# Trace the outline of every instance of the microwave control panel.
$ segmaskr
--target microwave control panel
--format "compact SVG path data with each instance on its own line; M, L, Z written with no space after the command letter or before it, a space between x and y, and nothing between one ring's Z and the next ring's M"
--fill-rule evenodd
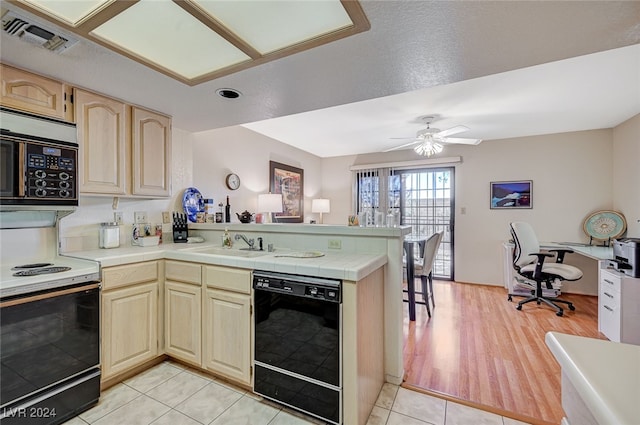
M78 152L76 148L59 145L53 145L27 142L25 148L25 182L26 196L33 198L60 198L73 199L77 198L77 158Z

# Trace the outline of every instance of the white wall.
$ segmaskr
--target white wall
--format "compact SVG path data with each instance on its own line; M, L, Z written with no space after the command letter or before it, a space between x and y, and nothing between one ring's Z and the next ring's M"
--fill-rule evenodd
M455 165L456 212L455 217L455 280L465 282L502 285L502 242L509 239L508 226L510 221L521 220L531 222L542 241L588 241L582 230L583 220L594 210L611 209L613 204L612 187L613 158L612 153L612 130L588 131L482 142L476 146L448 145L440 156L462 156L462 163ZM350 181L349 165L415 160L417 155L411 150L393 152L323 159L323 192L333 194L341 199L351 198L342 191L346 181ZM505 180L533 180L533 208L524 210L490 210L489 205L489 182ZM351 207L343 209L342 214L347 214ZM460 214L463 206L467 214Z
M216 205L221 201L226 202L226 196L229 196L233 222L239 222L235 215L246 210L252 213L257 212L257 195L269 192L269 160L303 169L305 223L311 218L318 219L317 215L311 214L311 199L321 196L321 159L314 155L266 137L240 126L226 128L202 132L194 134L193 155L193 185L207 198L213 198ZM241 178L241 187L235 191L229 190L225 184L225 176L232 172L236 173Z
M613 161L615 165L613 171L613 209L624 212L627 221L627 237L640 237L640 113L634 117L616 127L613 131Z

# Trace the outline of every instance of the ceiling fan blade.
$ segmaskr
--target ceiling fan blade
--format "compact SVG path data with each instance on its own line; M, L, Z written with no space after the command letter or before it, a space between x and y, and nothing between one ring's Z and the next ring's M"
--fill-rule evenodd
M469 128L463 125L459 125L439 132L436 134L441 137L447 137L451 135L454 135L459 133L464 132L469 130Z
M391 137L388 139L397 140L403 140L416 139L415 135L414 137Z
M442 141L443 142L449 144L459 144L474 145L478 145L481 141L482 143L482 139L460 138L453 138L449 137Z
M414 140L414 141L404 144L388 149L382 151L385 152L386 152L398 150L414 145L420 143L422 143L422 140Z

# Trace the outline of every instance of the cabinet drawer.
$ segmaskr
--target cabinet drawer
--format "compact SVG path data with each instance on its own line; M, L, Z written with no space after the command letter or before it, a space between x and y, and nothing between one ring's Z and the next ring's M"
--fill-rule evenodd
M620 293L621 289L621 278L614 274L605 270L600 270L600 283L601 287L607 288L608 290L613 291Z
M127 265L111 267L103 269L102 273L103 279L103 290L107 290L124 286L136 284L150 281L154 281L158 279L158 272L157 261L152 261L150 262L138 263Z
M197 264L167 260L165 263L165 276L167 280L179 281L180 282L189 283L200 286L202 281L201 274L201 265Z
M203 279L207 286L243 293L250 294L251 290L251 272L247 270L229 268L225 267L211 266L204 266L203 275Z

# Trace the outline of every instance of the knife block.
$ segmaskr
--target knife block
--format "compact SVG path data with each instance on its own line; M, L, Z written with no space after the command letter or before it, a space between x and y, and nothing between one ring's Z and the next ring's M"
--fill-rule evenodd
M173 222L173 239L174 243L186 243L188 238L188 230L186 222L177 223Z

